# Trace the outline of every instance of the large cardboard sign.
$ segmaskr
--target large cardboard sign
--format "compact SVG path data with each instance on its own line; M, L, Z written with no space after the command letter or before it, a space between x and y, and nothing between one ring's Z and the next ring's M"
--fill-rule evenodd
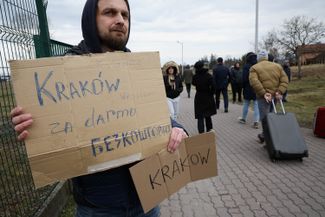
M22 61L11 61L10 63L17 106L22 106L25 112L32 114L34 122L29 130L30 134L25 142L35 185L37 188L56 181L104 170L140 160L160 151L167 144L171 129L168 109L160 65L159 52L145 52L143 53L110 53L85 56L71 56Z
M167 198L184 186L190 182L215 176L217 175L217 161L215 137L215 133L212 132L207 133L185 139L176 152L172 154L168 152L164 149L160 152L146 159L130 168L130 171L135 185L144 211L147 212L150 210L166 198Z

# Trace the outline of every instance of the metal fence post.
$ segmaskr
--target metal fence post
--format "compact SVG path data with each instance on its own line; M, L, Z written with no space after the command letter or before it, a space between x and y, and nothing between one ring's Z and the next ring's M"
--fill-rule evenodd
M34 59L37 52L37 57L56 56L63 55L72 45L49 39L49 32L47 22L45 0L0 0L0 217L34 217L41 212L40 216L55 216L44 212L45 202L53 198L52 194L56 188L57 184L47 186L37 190L34 187L25 147L22 143L17 141L17 137L12 124L10 114L10 110L15 106L14 93L12 86L10 69L8 60L19 60ZM56 207L56 213L61 207ZM50 206L45 210L51 210Z
M44 1L42 0L35 0L37 9L39 23L40 33L39 40L36 40L39 38L34 36L35 46L36 56L37 58L44 57L49 57L51 56L50 47L50 38L48 24L47 20L46 9L44 5Z

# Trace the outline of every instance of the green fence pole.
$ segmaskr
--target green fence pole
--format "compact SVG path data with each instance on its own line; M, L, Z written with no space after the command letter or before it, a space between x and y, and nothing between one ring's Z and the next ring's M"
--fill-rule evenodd
M46 12L46 9L44 5L44 1L42 0L36 0L36 4L38 16L40 32L40 36L39 40L35 40L39 42L37 43L35 43L36 51L36 56L37 58L42 57L47 57L51 56L50 47L50 38L48 24Z

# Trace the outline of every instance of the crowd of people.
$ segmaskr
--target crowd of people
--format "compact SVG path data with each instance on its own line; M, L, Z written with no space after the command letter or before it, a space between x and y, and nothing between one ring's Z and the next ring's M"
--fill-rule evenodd
M176 63L172 61L174 69L173 72L168 74L171 62L166 63L163 69L165 85L171 117L176 120L179 114L179 97L182 91L182 81L186 84L187 96L190 99L191 87L192 84L196 89L194 101L194 118L197 119L197 127L199 133L207 132L213 129L212 121L211 117L216 114L220 107L220 96L222 93L223 101L223 111L228 114L229 108L228 88L230 84L232 95L232 102L242 104L242 114L238 118L238 122L246 125L249 108L251 103L253 108L253 121L252 126L257 129L259 128L259 122L265 117L266 113L272 111L272 100L275 102L281 99L286 103L287 89L288 84L291 79L291 75L289 62L285 60L282 66L275 61L273 55L269 54L265 51L261 51L257 54L250 52L245 55L245 63L242 68L239 61L230 67L225 66L222 57L217 58L217 64L212 68L212 72L209 72L209 66L203 61L196 62L192 68L186 66L184 72L180 74ZM262 144L264 141L263 131L257 136ZM170 79L174 80L171 83Z

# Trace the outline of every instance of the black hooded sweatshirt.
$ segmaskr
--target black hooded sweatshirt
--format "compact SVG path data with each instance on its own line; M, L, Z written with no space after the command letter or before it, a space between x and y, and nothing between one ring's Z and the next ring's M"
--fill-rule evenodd
M73 193L76 203L80 205L96 208L114 208L123 209L132 206L140 206L140 202L128 168L132 166L136 163L132 163L127 165L101 172L77 177L72 179L73 185ZM66 52L67 55L80 55L92 53L102 53L99 37L97 33L96 14L98 0L87 0L86 4L85 4L82 16L82 30L84 39L76 46ZM173 128L174 127L184 128L183 127L171 119ZM131 52L126 46L123 50L125 52ZM125 1L129 10L130 11L128 1ZM128 38L130 33L130 27L129 27ZM130 15L129 17L129 24L130 26Z
M87 0L84 7L82 15L82 31L84 40L83 40L76 46L67 51L67 54L74 55L81 55L91 53L102 53L100 39L99 39L96 21L96 17L98 0ZM130 19L131 17L129 15L129 23L128 36L127 40L128 42L130 31L130 26L131 24ZM128 52L130 52L129 48L124 47L123 51ZM126 1L127 7L130 13L130 11L129 4L127 0Z
M134 164L130 164L106 171L77 177L72 179L73 185L73 194L77 204L95 208L125 207L125 208L133 204L138 204L139 200L128 168ZM85 4L82 16L82 31L84 40L83 40L76 46L67 51L67 55L80 55L92 53L102 53L100 41L97 31L96 16L98 0L88 0ZM130 52L130 50L125 47L123 51ZM130 11L128 2L125 1L129 10Z
M249 73L251 66L252 66L257 63L257 55L253 53L250 52L246 57L246 63L243 68L243 95L245 100L256 100L256 95L254 91L249 82Z

